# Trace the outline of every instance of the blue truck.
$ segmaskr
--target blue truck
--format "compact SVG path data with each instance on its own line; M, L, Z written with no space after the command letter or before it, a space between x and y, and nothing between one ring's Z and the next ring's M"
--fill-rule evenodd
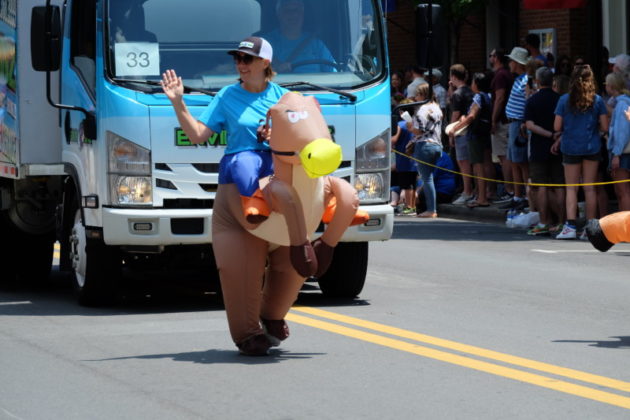
M115 294L124 270L177 266L198 267L212 275L213 263L211 228L212 208L218 180L218 166L230 133L219 133L198 146L187 140L159 83L165 69L175 69L186 86L185 102L193 115L198 117L219 89L236 81L237 73L227 51L252 34L277 40L274 49L275 83L317 98L336 142L343 147L343 162L334 175L347 179L358 191L362 208L370 214L369 222L349 229L336 249L331 269L317 281L326 295L353 297L362 291L368 267L368 242L390 239L393 228L393 212L388 203L390 178L390 90L384 18L378 0L151 0L63 0L32 1L0 0L0 235L8 250L0 254L1 279L46 278L51 269L54 242L60 243L59 267L72 273L80 304L104 303ZM283 21L300 25L300 40L280 38Z

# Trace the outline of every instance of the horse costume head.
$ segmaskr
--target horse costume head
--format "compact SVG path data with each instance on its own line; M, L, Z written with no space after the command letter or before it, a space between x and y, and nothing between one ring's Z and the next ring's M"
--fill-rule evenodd
M330 174L338 168L342 159L342 148L333 142L329 129L323 117L317 100L313 97L307 97L291 92L284 95L277 104L270 109L267 115L267 122L272 121L272 130L270 146L274 155L274 163L294 165L301 165L308 176L312 178L316 178Z

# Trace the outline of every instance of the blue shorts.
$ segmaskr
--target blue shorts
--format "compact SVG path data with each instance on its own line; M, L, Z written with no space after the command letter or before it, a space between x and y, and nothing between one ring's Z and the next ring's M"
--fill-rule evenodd
M259 187L259 179L273 174L273 165L271 151L249 150L230 154L224 155L220 162L219 169L219 184L226 184L235 183L239 191L240 195L250 197L254 194Z
M528 154L527 139L520 135L520 131L521 121L515 121L510 123L509 124L508 151L507 157L511 162L518 163L528 163Z
M455 137L455 144L456 160L461 161L465 160L469 160L470 157L469 150L468 140L466 134L461 136Z

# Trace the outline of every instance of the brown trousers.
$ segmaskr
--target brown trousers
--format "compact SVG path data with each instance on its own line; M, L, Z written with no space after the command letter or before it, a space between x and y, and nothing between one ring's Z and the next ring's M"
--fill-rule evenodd
M244 218L239 194L235 184L225 184L218 187L213 209L212 227L213 249L219 273L230 333L233 340L237 344L252 336L263 333L260 322L260 317L271 320L280 320L284 318L295 301L305 279L294 270L290 262L288 247L279 247L271 252L269 243L249 233L247 228L252 226Z

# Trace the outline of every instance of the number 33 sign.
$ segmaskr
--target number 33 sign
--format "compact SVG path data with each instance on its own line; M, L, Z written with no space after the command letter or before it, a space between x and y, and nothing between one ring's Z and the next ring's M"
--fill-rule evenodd
M115 43L115 54L116 76L160 76L160 66L159 43L139 43L131 42L129 43Z

